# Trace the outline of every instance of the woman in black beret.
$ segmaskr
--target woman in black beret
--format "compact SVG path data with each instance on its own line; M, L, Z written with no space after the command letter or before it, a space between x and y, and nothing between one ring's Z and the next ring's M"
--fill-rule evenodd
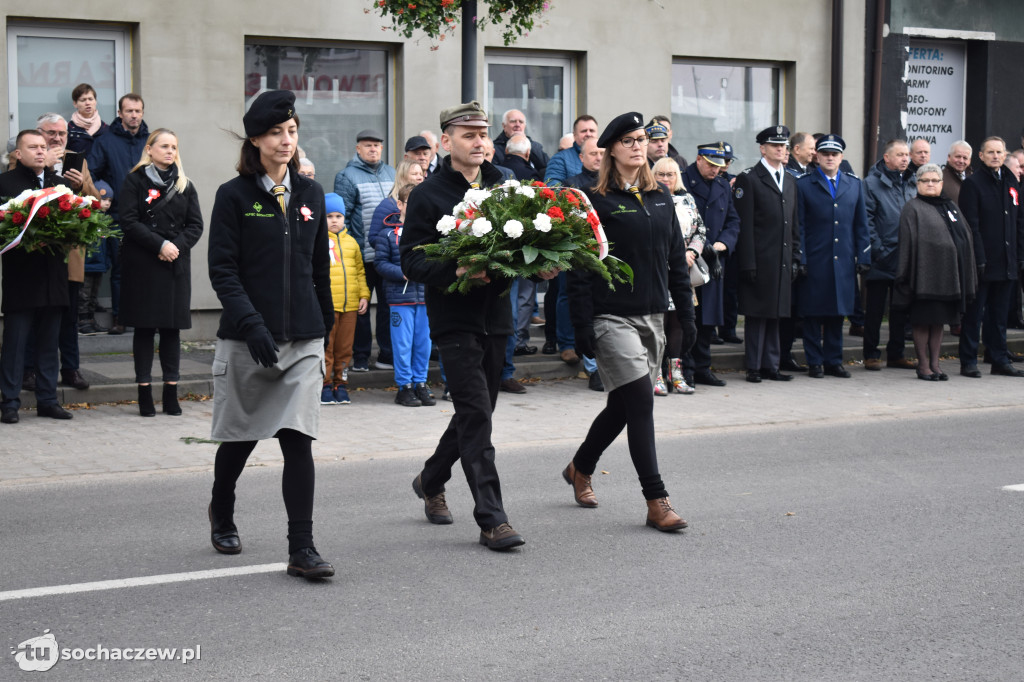
M298 174L298 119L294 110L294 94L286 90L261 93L243 119L245 134L236 178L218 188L210 224L209 267L211 283L223 306L213 367L214 391L212 438L222 442L216 454L212 499L209 509L212 543L218 552L236 555L242 547L233 519L235 483L258 440L277 437L284 457L282 489L288 517L289 575L320 579L334 574L334 566L321 558L314 545L312 531L314 472L311 444L318 434L320 389L324 376L324 339L334 320L330 287L328 242L324 194L320 185Z
M598 506L590 480L600 457L625 427L629 449L647 504L647 525L664 532L688 527L672 507L658 469L653 418L653 389L665 345L663 315L668 309L670 291L682 329L682 353L692 347L696 331L685 244L671 195L658 186L645 157L648 140L640 113L630 112L613 119L596 144L606 149L595 187L583 187L602 223L613 254L631 266L635 276L632 286L620 284L612 291L601 277L575 270L568 273L567 287L577 350L587 357L596 357L604 385L608 391L607 406L592 423L586 438L562 475L574 489L575 502L584 507Z

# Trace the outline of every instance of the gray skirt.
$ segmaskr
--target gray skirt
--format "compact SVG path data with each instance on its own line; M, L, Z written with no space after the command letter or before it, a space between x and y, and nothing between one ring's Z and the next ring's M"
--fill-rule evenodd
M212 429L212 439L220 441L250 441L271 438L281 429L292 429L316 439L318 433L321 390L325 373L323 339L279 342L278 363L271 368L264 368L253 360L244 341L218 339L212 367L214 387Z
M610 315L598 315L593 320L595 335L595 352L601 378L606 390L610 391L634 381L646 375L650 376L652 389L661 365L661 360L665 345L664 313L625 317Z

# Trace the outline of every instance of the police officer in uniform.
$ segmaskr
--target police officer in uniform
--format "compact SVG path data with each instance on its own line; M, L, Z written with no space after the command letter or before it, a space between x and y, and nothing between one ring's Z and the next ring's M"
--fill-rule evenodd
M720 173L728 164L727 154L731 156L731 146L722 141L697 146L697 160L682 172L682 182L693 197L707 230L705 251L713 249L718 260L726 269L725 260L735 248L740 228L740 221L734 205L729 180ZM723 278L717 278L696 289L699 303L697 311L698 337L686 361L688 365L686 374L696 382L707 385L724 386L726 382L710 372L711 342L715 327L724 325L724 302L725 284Z
M792 376L779 373L780 351L779 320L789 316L791 307L791 286L800 258L800 237L797 210L797 192L795 180L785 172L784 164L790 132L786 126L776 125L761 131L756 137L762 156L759 163L741 173L736 179L733 190L735 206L740 218L740 232L735 255L730 261L730 267L735 263L739 278L739 310L745 317L745 359L748 382L757 383L764 377L785 381Z
M797 180L800 230L803 249L801 264L806 267L806 276L799 281L800 313L803 319L804 348L808 363L808 376L821 379L825 374L847 379L851 374L843 367L842 346L843 317L853 313L856 294L856 275L865 273L870 267L870 247L865 198L862 182L852 174L839 171L846 143L838 135L827 134L816 142L817 166Z

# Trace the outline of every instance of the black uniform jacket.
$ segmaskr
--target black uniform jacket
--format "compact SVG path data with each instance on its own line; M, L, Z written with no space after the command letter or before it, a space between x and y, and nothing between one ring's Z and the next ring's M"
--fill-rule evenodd
M694 319L691 288L685 253L686 248L671 196L666 191L652 190L643 193L643 204L633 194L620 189L611 189L605 196L589 188L584 188L601 222L610 246L610 254L626 262L633 269L634 279L632 289L628 283L617 282L613 291L597 274L575 270L569 272L567 277L571 319L575 327L589 326L596 315L639 316L667 311L670 291L680 318Z
M69 305L68 271L64 253L51 253L46 250L27 251L21 246L17 246L2 255L2 282L3 294L1 311L5 313L23 311L41 307L54 306L65 307ZM13 170L0 174L0 204L28 189L39 189L38 178L31 170L19 162ZM58 184L63 179L48 168L44 173L44 183L48 188Z
M461 202L470 185L461 172L452 169L450 157L445 157L435 172L413 190L409 198L400 246L402 270L410 280L426 284L425 299L432 338L455 331L494 335L507 335L513 332L511 304L507 296L500 295L509 285L508 279L489 273L491 283L475 286L466 293L446 293L447 287L456 281L456 263L451 260L429 260L417 246L437 242L441 236L436 227L438 221ZM481 167L483 187L500 184L505 176L486 160Z
M993 171L985 166L965 179L960 189L958 204L971 229L977 266L985 266L984 276L979 278L985 281L1002 281L1018 279L1018 268L1024 261L1024 212L1020 207L1020 187L1012 172L1006 167L1001 168L1001 177L997 179Z
M740 218L740 229L735 255L729 259L729 267L735 267L738 274L753 272L757 275L754 283L742 277L738 287L740 313L748 316L771 319L786 318L791 315L791 274L794 263L800 261L800 245L796 179L784 172L782 193L764 164L759 163L737 175L733 191L735 206Z
M263 324L277 341L302 340L323 337L333 324L333 308L330 287L329 245L323 188L289 169L292 190L287 215L283 215L276 199L262 185L257 176L239 176L219 187L211 216L208 261L211 283L223 306L218 338L242 340L254 329Z

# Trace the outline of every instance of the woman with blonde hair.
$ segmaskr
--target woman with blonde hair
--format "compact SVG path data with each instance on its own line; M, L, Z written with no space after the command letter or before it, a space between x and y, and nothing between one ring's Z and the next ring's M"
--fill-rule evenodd
M613 255L629 264L634 272L633 286L619 285L613 291L601 277L575 270L568 272L567 287L577 352L597 359L608 396L606 408L594 420L585 439L561 475L574 489L574 496L580 507L598 506L590 481L599 459L624 428L627 432L629 450L647 505L647 525L664 532L688 527L672 507L658 469L653 414L653 386L665 345L663 322L671 291L683 333L682 350L690 348L697 333L683 237L673 203L667 192L659 187L647 164L646 147L649 142L640 113L630 111L611 120L596 144L606 149L595 188L584 188L604 228Z
M140 415L146 417L156 416L151 386L155 334L160 331L159 354L163 383L163 412L170 415L181 415L177 398L180 358L180 330L191 328L190 300L191 288L190 252L203 234L203 221L195 188L184 173L178 151L178 139L173 131L161 127L150 134L140 160L125 179L119 196L120 224L123 234L121 258L123 282L119 320L124 325L135 327L133 349Z
M678 162L667 156L658 160L651 169L656 181L671 192L686 247L686 266L691 269L704 250L706 242L706 229L693 197L686 189L682 180ZM663 368L655 384L655 395L666 396L669 390L663 377L668 376L672 385L672 390L682 394L694 394L694 389L684 378L684 356L689 355L681 352L682 338L682 330L675 312L674 301L670 300L670 308L665 314L666 350L667 371ZM697 283L691 281L691 290Z
M393 215L397 217L399 210L397 202L398 192L406 185L418 185L425 179L426 175L419 163L408 159L404 159L397 165L394 184L390 193L377 207L374 211L367 236L367 244L376 245L379 234L385 228L385 219ZM378 301L378 305L382 305L382 302ZM384 302L385 309L388 304Z

